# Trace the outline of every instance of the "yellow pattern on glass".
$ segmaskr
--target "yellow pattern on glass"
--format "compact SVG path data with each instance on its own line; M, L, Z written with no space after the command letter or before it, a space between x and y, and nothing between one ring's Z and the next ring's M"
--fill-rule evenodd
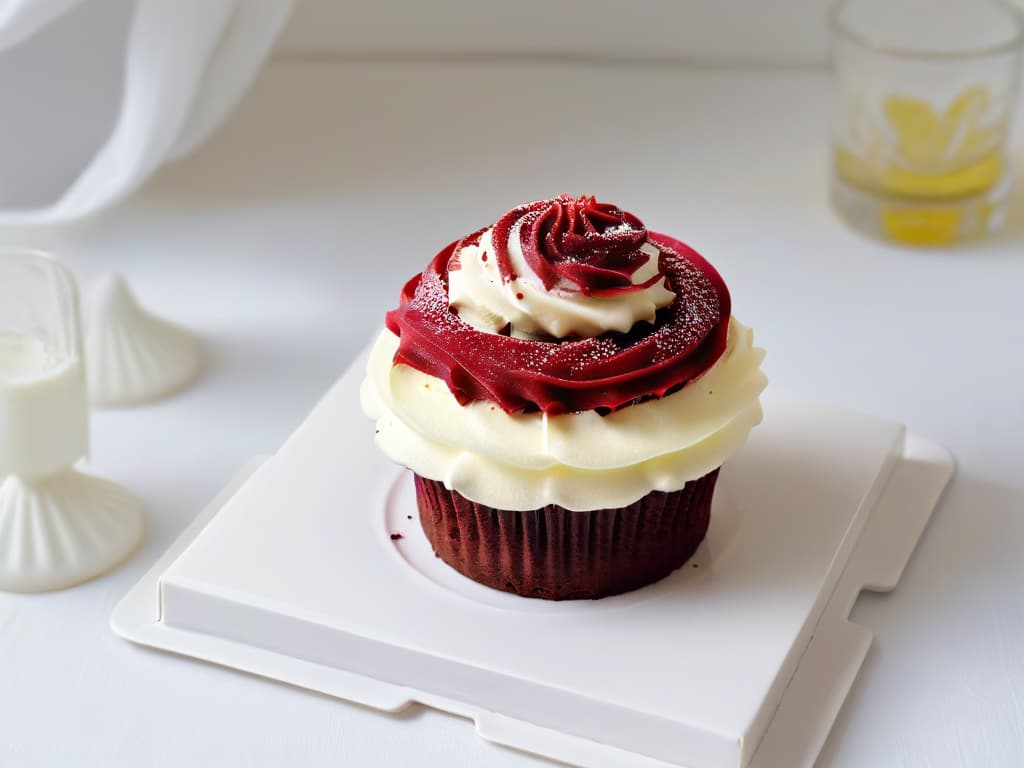
M987 125L983 121L993 102L989 90L985 85L974 85L962 90L942 113L922 99L896 94L887 95L882 105L886 123L883 128L868 129L860 138L861 155L841 147L836 148L834 160L838 174L858 187L890 197L909 198L910 205L895 205L882 211L882 226L887 234L898 241L924 245L944 244L956 240L960 220L959 207L952 204L955 199L983 193L995 186L1005 172L1001 150L1007 122L1003 117Z
M990 91L983 85L974 85L961 92L943 112L939 113L924 100L896 94L886 97L883 106L891 136L870 138L869 144L877 146L880 140L888 151L871 153L879 156L869 160L842 148L837 149L835 161L840 174L854 183L886 194L926 198L957 197L980 193L992 187L1002 175L1003 163L999 150L1006 127L1004 118L985 126L981 122L991 103Z
M891 165L880 168L874 167L843 148L837 148L835 160L837 169L842 177L859 186L887 194L920 198L954 198L980 193L992 188L1002 175L1003 161L997 152L990 153L975 163L959 169L937 174L932 174Z

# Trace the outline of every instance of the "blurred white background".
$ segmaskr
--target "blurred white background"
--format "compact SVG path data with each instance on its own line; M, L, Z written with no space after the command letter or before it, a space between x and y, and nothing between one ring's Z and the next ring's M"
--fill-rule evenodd
M35 245L62 255L84 281L110 267L126 274L147 306L201 331L209 346L210 368L200 387L150 409L94 416L94 462L147 500L151 527L144 548L123 570L72 592L22 600L0 595L0 766L106 765L331 766L347 765L546 766L550 764L480 742L469 723L425 710L395 719L250 677L130 647L108 631L110 610L241 464L254 453L274 451L361 348L404 282L438 247L523 200L561 192L594 192L637 212L654 229L677 233L709 255L727 276L737 306L767 349L771 385L898 421L952 448L960 468L896 592L861 597L852 618L875 631L876 642L818 763L824 768L976 766L1014 768L1024 765L1024 515L1019 436L1024 428L1024 379L1014 315L1024 278L1024 197L1018 194L1010 223L999 236L955 250L913 251L867 240L846 229L827 206L828 0L351 0L300 0L265 70L231 118L195 154L160 171L138 195L71 227L0 228L0 241ZM0 210L50 204L78 176L115 125L133 0L86 0L50 27L0 54ZM614 107L621 94L637 96L639 115ZM502 113L501 94L523 94Z
M683 0L637 0L631 3L529 0L513 3L444 0L422 3L406 0L300 0L273 53L279 59L419 57L602 61L691 65L704 68L753 69L825 68L829 55L828 0ZM135 1L121 0L71 0L72 9L20 43L5 48L3 30L17 1L0 2L0 210L17 220L20 213L52 206L82 173L116 127L125 80L126 53ZM263 57L230 63L216 78L235 78L246 85ZM111 182L115 190L96 195L113 198L131 190L152 171L143 168L122 182ZM271 16L267 8L288 8L286 0L273 5L263 0L234 0L237 10L257 8L256 15ZM147 0L147 7L206 10L201 3ZM76 216L89 207L81 202L43 215L58 219ZM155 149L154 165L193 147L187 140L184 147ZM192 55L191 44L181 47L181 63ZM266 23L275 35L279 24L271 19ZM35 152L23 151L29 141Z
M419 3L402 0L339 2L333 0L302 0L278 46L281 53L354 53L410 52L609 57L619 59L660 59L732 66L740 65L823 66L827 56L827 0L635 0L627 3L579 0L528 0L512 3L451 0Z

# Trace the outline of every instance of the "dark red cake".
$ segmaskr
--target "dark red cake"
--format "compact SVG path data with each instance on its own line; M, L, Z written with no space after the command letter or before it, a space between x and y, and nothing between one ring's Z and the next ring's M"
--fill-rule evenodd
M456 570L487 586L525 596L554 600L589 598L594 599L630 591L662 579L687 561L703 541L709 525L711 502L718 469L672 493L653 491L627 507L574 512L552 504L532 511L507 511L473 503L438 482L415 476L420 522L437 555Z

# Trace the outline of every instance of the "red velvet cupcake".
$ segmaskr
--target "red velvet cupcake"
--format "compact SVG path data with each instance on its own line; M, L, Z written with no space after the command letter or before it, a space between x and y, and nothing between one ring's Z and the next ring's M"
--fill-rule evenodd
M546 599L596 598L636 589L668 575L691 556L706 534L718 466L740 448L761 415L758 397L765 383L750 331L732 318L729 292L716 270L693 250L673 238L648 231L635 216L595 199L562 197L517 207L494 223L446 247L405 288L373 350L362 392L364 410L377 421L377 442L390 457L414 470L421 524L439 557L465 575L494 588Z

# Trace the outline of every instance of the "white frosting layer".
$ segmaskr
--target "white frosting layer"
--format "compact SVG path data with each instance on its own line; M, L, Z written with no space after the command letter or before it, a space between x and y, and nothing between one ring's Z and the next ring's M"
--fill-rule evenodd
M602 297L584 295L572 286L556 286L549 292L525 260L520 243L521 222L511 227L508 245L509 259L517 279L503 282L494 254L493 229L485 230L477 245L466 245L455 254L461 267L449 272L449 304L457 308L461 319L481 330L497 332L510 323L512 336L528 338L537 334L546 334L558 338L574 335L591 338L607 331L627 332L638 321L654 322L656 309L672 304L675 295L660 280L643 290ZM643 284L658 272L659 250L648 242L640 248L650 258L633 276L633 284Z
M492 403L480 400L462 407L442 380L405 365L392 365L399 339L387 330L380 335L371 354L361 395L364 412L377 420L377 442L390 458L478 503L509 510L531 510L553 503L575 511L627 506L653 490L673 491L718 467L741 447L750 431L761 419L759 396L767 381L760 368L765 352L753 346L751 330L731 318L727 347L721 358L705 374L672 395L624 408L603 417L592 411L551 416L542 413L508 414Z

